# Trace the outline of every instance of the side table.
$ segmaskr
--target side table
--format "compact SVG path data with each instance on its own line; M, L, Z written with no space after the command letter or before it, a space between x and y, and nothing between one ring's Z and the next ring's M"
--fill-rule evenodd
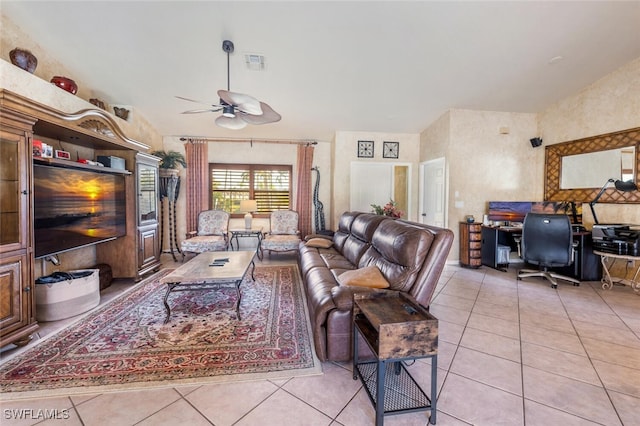
M601 280L603 289L609 289L613 288L614 283L629 284L634 291L635 292L640 295L640 283L638 280L640 273L640 256L622 255L598 251L594 251L595 254L600 256L603 269L602 279ZM624 270L625 272L623 277L612 276L613 269L616 264L619 264L624 261Z
M376 292L354 295L353 314L353 379L357 380L359 376L374 406L376 413L376 426L382 426L385 415L397 414L416 411L430 411L429 423L436 424L437 371L438 320L411 297L401 292L382 290ZM403 364L420 358L431 358L431 382L430 397L428 397ZM375 360L359 360L358 336L362 337L375 356Z
M250 237L254 237L258 240L258 244L256 249L256 253L258 253L263 236L263 227L255 228L247 229L246 228L230 229L229 232L231 233L230 244L232 250L234 250L233 245L234 238L236 242L236 246L235 251L239 250L239 242L238 238Z

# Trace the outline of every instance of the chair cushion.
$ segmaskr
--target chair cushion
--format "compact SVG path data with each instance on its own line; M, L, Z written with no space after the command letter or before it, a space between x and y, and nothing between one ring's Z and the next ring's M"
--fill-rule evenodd
M223 235L227 232L229 220L229 215L227 212L216 210L207 211L201 212L198 218L198 235L202 236L211 235Z
M274 235L284 235L288 234L293 235L297 234L298 230L298 213L294 211L286 210L282 211L272 211L270 218L270 233Z
M306 245L310 247L321 248L328 248L332 246L333 245L333 241L325 238L312 238L306 242Z
M182 241L181 246L182 251L199 253L213 251L223 251L227 249L227 242L223 236L216 236L213 235L209 236L196 236Z
M347 271L339 275L338 278L340 285L358 286L362 287L377 288L388 288L389 284L379 269L375 265L363 268Z
M298 250L298 246L301 240L297 235L268 235L263 239L261 243L261 247L263 250L280 251L285 251Z

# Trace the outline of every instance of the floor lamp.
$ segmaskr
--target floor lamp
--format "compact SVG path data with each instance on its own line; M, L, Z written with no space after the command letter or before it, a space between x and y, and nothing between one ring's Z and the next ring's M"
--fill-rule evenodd
M599 224L594 208L594 206L598 201L605 191L610 183L614 183L616 190L624 192L628 192L633 191L638 189L636 184L631 181L627 181L627 182L610 178L603 186L600 191L594 199L589 204L594 220L594 224Z

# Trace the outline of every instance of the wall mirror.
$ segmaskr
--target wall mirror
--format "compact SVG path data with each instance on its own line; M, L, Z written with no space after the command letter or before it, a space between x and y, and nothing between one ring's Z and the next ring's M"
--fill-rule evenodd
M591 202L609 178L632 181L640 185L638 173L640 162L640 128L626 130L547 146L545 150L545 201L564 201ZM616 191L612 184L600 198L599 202L612 203L640 203L640 191L624 192Z

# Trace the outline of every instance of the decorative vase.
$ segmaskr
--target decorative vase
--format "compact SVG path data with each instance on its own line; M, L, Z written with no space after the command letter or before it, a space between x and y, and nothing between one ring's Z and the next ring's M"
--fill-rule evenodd
M13 64L26 71L33 74L37 66L37 58L29 51L24 49L16 48L9 52L10 59Z
M54 76L50 82L66 91L75 95L77 92L78 88L77 84L73 80L66 77L60 76Z
M159 168L159 177L175 177L179 176L179 171L178 169L168 168Z
M114 107L114 111L116 116L124 120L127 120L130 111L128 109L119 107Z

